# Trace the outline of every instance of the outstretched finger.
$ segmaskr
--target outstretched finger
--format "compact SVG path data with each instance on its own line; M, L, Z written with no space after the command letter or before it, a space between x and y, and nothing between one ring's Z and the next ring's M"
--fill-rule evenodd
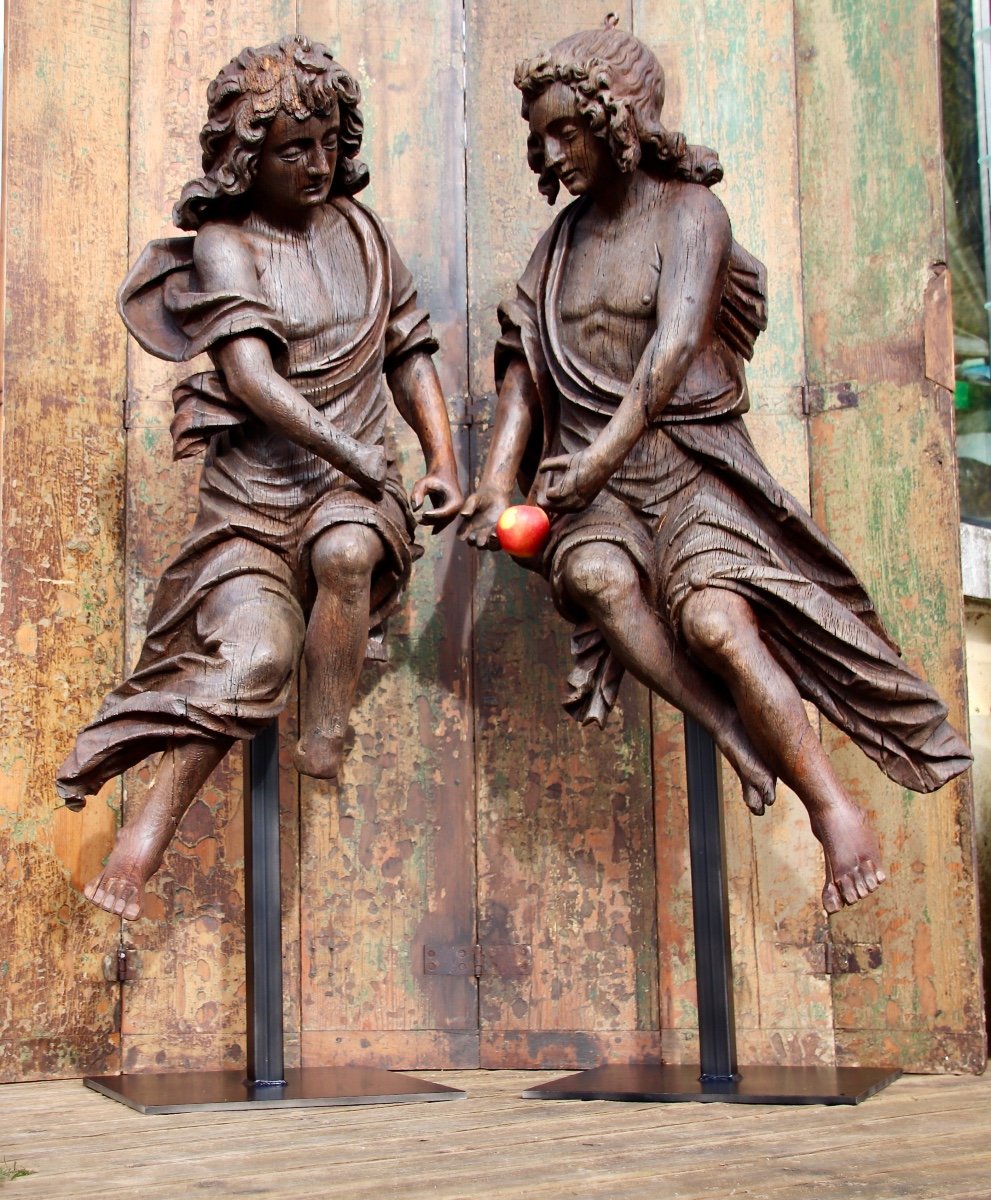
M461 523L457 532L457 538L479 549L498 549L498 544L494 523L478 510L484 507L477 493L472 493L460 509Z
M415 510L419 510L423 506L425 499L429 497L432 508L419 514L418 519L420 524L431 527L433 532L438 532L458 516L463 502L463 498L459 488L453 486L445 479L435 476L427 476L417 481L412 490L412 503Z
M570 463L571 456L566 454L555 456L542 460L538 466L537 470L538 474L556 470L566 470Z
M428 496L430 498L435 509L444 504L448 503L451 497L456 496L456 501L459 506L463 502L460 490L452 487L448 480L440 476L434 475L427 475L422 477L415 482L411 491L411 502L414 510L419 510Z
M547 485L543 492L548 502L559 507L577 499L574 488L569 485L569 479L566 475L556 483Z
M478 549L500 550L497 533L494 525L482 521L477 524L471 524L463 525L459 530L457 535L459 539Z
M451 522L459 516L460 506L461 501L459 496L449 496L446 501L440 502L434 501L433 507L419 516L420 523L431 528L432 532L436 533L447 527Z
M412 487L410 495L411 501L411 505L414 511L418 511L422 506L428 494L432 492L436 486L436 481L430 477L426 476L417 480Z

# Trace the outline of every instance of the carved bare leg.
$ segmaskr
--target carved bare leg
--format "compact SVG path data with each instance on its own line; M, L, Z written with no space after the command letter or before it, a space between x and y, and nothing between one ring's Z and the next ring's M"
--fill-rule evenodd
M199 740L185 741L164 752L155 776L136 815L128 819L117 835L114 847L102 872L84 887L84 895L96 905L127 920L135 920L141 913L145 885L158 868L182 817L199 790L233 743L233 739L220 738L215 741Z
M763 642L754 612L743 598L723 589L709 588L690 597L683 610L684 631L691 649L727 683L747 729L760 752L805 804L814 833L824 848L827 879L821 896L826 912L835 912L874 891L886 877L881 865L877 839L858 806L846 795L808 719L798 689Z
M385 553L381 540L375 531L361 524L331 527L314 545L311 560L318 591L304 642L305 677L302 689L302 733L294 754L295 765L302 774L328 780L338 775L343 757L348 718L364 660L367 638L372 572Z
M745 729L740 716L729 701L680 649L671 631L646 602L636 567L622 550L608 543L580 546L568 554L564 567L565 585L572 597L599 627L615 655L627 670L665 700L694 717L706 728L741 780L745 803L758 816L774 801L775 780Z

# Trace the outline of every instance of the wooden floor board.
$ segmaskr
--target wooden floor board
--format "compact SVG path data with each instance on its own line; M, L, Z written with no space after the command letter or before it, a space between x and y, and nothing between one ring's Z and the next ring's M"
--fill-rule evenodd
M859 1107L623 1104L521 1100L520 1091L556 1074L472 1071L422 1075L467 1090L467 1100L410 1105L142 1116L71 1081L0 1086L0 1159L33 1173L1 1185L2 1200L64 1200L139 1194L143 1200L173 1200L202 1192L226 1198L293 1196L295 1200L365 1200L401 1196L409 1200L641 1200L713 1200L740 1196L752 1200L925 1200L991 1200L991 1077L906 1077Z

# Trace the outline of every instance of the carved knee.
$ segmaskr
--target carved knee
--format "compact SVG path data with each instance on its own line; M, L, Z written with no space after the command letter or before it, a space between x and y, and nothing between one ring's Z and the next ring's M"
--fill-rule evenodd
M225 648L229 654L241 688L249 695L259 699L277 696L285 686L295 667L296 651L291 639L279 637L280 630L276 627L259 634L250 640L240 638L237 643L226 643Z
M327 530L315 543L311 552L311 567L318 586L339 588L342 584L353 586L363 583L368 579L382 555L381 541L375 531L364 525L339 525Z
M225 595L218 589L200 614L200 631L206 643L213 646L230 678L230 687L237 695L262 700L275 697L282 691L295 668L304 635L302 612L288 598L271 594L265 598L255 597L246 601L228 591Z
M625 553L608 543L591 543L578 547L567 555L563 569L563 578L567 592L576 603L591 612L612 608L640 586L637 570Z
M690 648L706 661L723 660L730 656L744 629L731 603L723 603L723 598L706 591L690 598L684 608L682 620L684 636Z

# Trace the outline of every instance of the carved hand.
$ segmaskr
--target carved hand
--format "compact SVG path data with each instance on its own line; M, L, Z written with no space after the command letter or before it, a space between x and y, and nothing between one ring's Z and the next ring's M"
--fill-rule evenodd
M468 498L461 511L462 522L457 535L460 539L479 549L499 550L499 544L496 532L496 525L501 515L510 504L511 494L491 485L483 483Z
M451 470L437 469L418 480L414 485L412 491L412 505L414 510L419 511L428 496L431 501L431 509L420 514L418 522L431 528L431 533L437 533L446 527L457 517L464 498L456 473Z
M560 455L545 459L538 468L538 482L534 501L539 507L562 512L583 510L593 500L608 480L611 473L610 468L602 463L587 449L572 455Z

